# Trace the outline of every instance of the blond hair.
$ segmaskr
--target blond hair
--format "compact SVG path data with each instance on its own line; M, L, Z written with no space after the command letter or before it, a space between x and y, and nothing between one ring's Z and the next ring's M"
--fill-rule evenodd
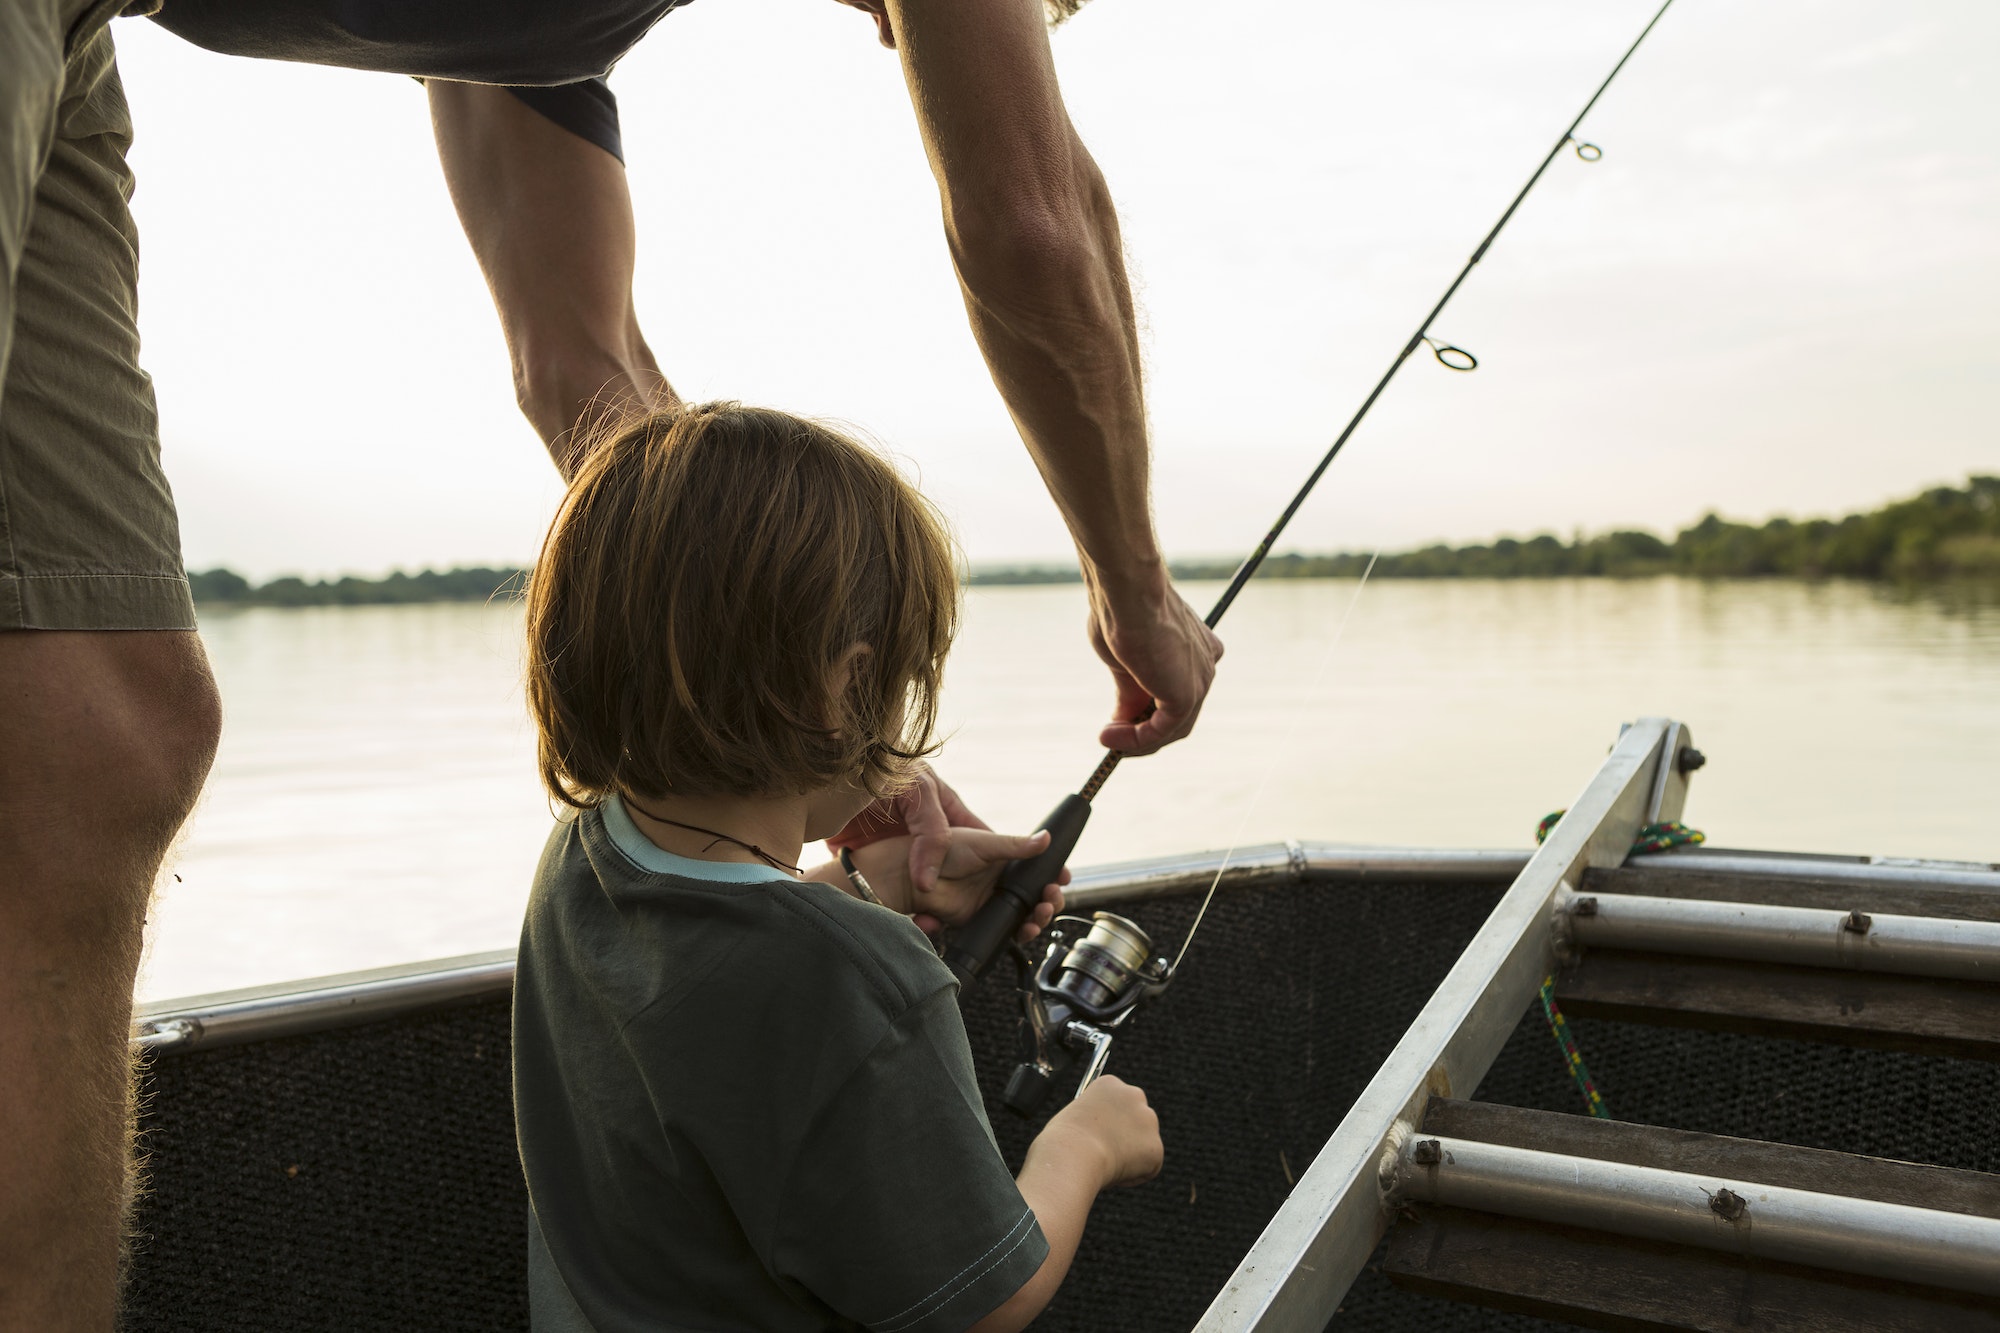
M913 760L932 750L944 658L956 628L959 592L954 551L941 518L883 457L823 423L721 401L656 414L616 429L587 453L547 537L528 586L528 694L543 781L556 800L583 809L614 793L640 797L793 794L849 780L882 795L905 783ZM852 671L841 689L838 664L852 657Z

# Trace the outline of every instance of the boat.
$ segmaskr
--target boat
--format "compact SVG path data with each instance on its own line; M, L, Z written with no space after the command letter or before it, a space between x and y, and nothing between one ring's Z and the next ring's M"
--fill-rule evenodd
M1067 1283L1035 1327L1048 1330L1787 1329L2000 1329L2000 865L1689 846L1634 852L1639 831L1680 817L1701 757L1684 722L1650 717L1628 725L1540 847L1478 851L1295 842L1094 867L1075 876L1069 911L1129 916L1157 939L1179 938L1212 883L1217 889L1197 946L1170 986L1119 1028L1110 1068L1147 1090L1161 1116L1167 1163L1155 1181L1101 1198ZM136 1209L125 1326L131 1330L525 1330L525 1191L515 1153L509 1091L509 951L144 1005L134 1023L144 1187ZM1020 997L1000 973L964 995L963 1006L998 1142L1016 1164L1037 1125L1000 1107L1019 1050ZM1585 1100L1577 1055L1603 1105Z

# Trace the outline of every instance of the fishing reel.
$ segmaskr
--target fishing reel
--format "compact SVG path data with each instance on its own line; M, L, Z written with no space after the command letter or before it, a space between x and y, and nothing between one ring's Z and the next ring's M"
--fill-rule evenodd
M1088 1056L1077 1090L1078 1095L1103 1071L1115 1030L1145 1001L1163 992L1174 977L1174 961L1155 953L1149 935L1129 919L1107 912L1096 912L1089 921L1075 916L1058 917L1050 926L1043 958L1023 979L1022 1060L1009 1079L1002 1098L1008 1109L1024 1117L1036 1113L1059 1075L1078 1056Z

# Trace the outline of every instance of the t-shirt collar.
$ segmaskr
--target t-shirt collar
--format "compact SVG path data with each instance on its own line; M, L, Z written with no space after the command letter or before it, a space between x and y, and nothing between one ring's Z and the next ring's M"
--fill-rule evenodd
M734 862L717 862L682 856L665 850L650 841L639 829L616 794L605 798L597 808L607 835L620 853L642 871L724 883L767 883L775 879L789 879L788 875L761 864Z

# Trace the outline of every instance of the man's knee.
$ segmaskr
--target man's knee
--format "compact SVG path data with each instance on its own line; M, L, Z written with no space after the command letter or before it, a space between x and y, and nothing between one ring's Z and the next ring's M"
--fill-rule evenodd
M0 634L0 693L11 705L0 714L0 856L6 863L0 895L55 895L39 906L59 913L105 911L116 919L142 909L159 861L194 805L214 755L220 727L220 704L199 639L191 632L88 632L14 631Z

